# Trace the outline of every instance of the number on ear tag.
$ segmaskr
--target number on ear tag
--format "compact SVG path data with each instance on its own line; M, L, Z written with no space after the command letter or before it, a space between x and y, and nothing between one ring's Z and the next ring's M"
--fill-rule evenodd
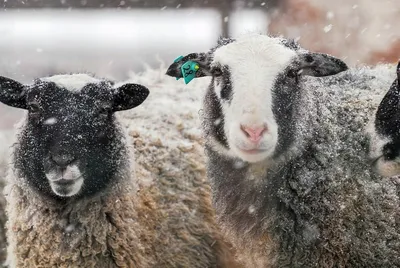
M196 77L196 73L199 69L200 67L198 63L193 61L186 61L181 67L181 72L185 82L185 84L187 84ZM175 62L179 62L183 57L184 56L179 56L173 61ZM180 78L181 77L176 77L176 80L179 80Z
M200 68L198 63L193 61L188 61L182 65L181 68L182 74L184 78L185 84L187 84L191 81L196 77L196 73L199 69Z

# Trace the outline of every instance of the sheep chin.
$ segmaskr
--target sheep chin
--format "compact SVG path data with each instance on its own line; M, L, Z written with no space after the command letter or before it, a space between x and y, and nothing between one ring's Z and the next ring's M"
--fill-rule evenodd
M386 177L399 177L400 175L400 159L398 158L397 158L393 161L385 160L384 157L380 157L376 162L374 168L379 175Z
M70 197L78 194L82 187L83 183L83 178L81 173L76 165L66 167L65 169L57 169L46 174L46 176L49 181L52 190L56 195L66 197Z

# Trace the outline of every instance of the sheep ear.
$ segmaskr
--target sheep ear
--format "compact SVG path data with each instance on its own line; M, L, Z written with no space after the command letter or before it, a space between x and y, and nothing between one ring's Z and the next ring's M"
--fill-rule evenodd
M18 108L27 109L26 94L25 86L22 84L16 81L9 78L3 77L0 76L0 102L1 102L9 106L15 107Z
M390 119L395 116L398 112L400 108L399 106L400 98L400 61L399 63L396 70L397 74L397 83L395 79L389 90L383 98L381 102L378 107L376 114L376 119L379 120L386 120Z
M391 87L382 100L378 107L376 114L376 119L381 120L387 120L391 118L396 115L399 110L400 90L400 85L394 82L391 86Z
M346 64L341 60L332 56L325 54L321 53L317 53L307 52L309 53L300 54L300 69L302 70L302 74L312 76L318 77L334 75L341 72L346 71L348 68Z
M113 112L131 109L136 107L143 103L150 93L148 88L138 84L125 84L115 89L114 101L113 106Z
M210 68L211 58L209 54L205 53L192 53L185 56L178 57L169 67L166 73L169 77L170 76L174 77L178 79L180 78L184 78L185 72L182 71L182 66L189 62L195 62L199 66L192 70L195 78L207 76L211 76ZM191 65L187 65L188 71L186 75L191 71L190 66Z

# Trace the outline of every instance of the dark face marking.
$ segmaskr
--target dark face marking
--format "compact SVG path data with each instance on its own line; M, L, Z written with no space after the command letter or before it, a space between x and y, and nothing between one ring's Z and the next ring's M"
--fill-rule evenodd
M400 156L400 90L399 79L396 79L385 96L384 97L381 102L376 113L375 126L377 133L381 135L390 139L390 142L384 145L382 152L385 159L388 160L393 160Z
M224 131L225 118L224 117L220 101L215 91L214 87L214 83L212 83L208 89L205 97L203 106L204 108L203 123L203 127L206 137L212 137L225 148L229 149L227 138Z
M286 151L292 144L295 139L295 124L294 126L295 119L294 117L299 104L300 104L301 92L299 82L300 77L297 70L290 67L280 74L278 76L272 89L273 98L272 106L272 110L278 126L278 143L273 157L278 157Z
M227 101L229 103L232 99L233 95L231 79L231 73L228 66L224 66L220 67L215 67L211 69L211 72L213 76L213 78L212 82L215 86L215 88L219 88L220 92L217 93L223 101Z

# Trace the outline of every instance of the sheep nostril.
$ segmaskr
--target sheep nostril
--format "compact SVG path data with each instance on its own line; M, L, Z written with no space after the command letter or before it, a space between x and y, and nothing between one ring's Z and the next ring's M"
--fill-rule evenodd
M245 136L249 138L250 136L250 134L249 133L243 125L240 126L241 131L245 134Z

